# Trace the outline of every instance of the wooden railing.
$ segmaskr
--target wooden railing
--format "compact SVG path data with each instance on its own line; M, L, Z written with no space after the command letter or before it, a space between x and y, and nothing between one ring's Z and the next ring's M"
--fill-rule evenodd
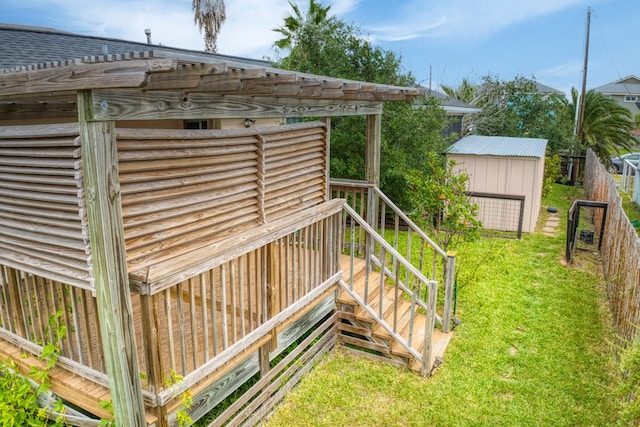
M392 245L385 240L350 207L345 204L343 214L343 223L344 233L342 241L344 249L350 256L350 276L341 280L341 286L398 342L416 359L422 363L422 374L426 375L431 369L432 349L432 338L436 320L443 321L436 313L438 282L428 279L405 259ZM354 267L357 255L363 249L365 253L364 289L359 293L355 289ZM403 297L410 301L408 336L404 337L399 331L400 301ZM427 318L424 327L424 344L422 353L418 352L419 345L413 345L413 337L418 334L416 316L419 310L423 311ZM393 301L390 314L382 298L388 285L393 287ZM359 235L364 235L367 244L361 249ZM421 297L426 291L426 303ZM374 295L371 301L368 295ZM369 288L376 285L378 289ZM399 274L403 269L405 274ZM379 251L372 248L379 247Z
M436 318L442 325L443 332L449 332L451 327L455 273L455 252L446 252L441 248L430 238L375 185L363 181L341 180L331 180L331 191L332 197L345 199L348 206L368 223L376 233L384 238L409 264L423 275L431 280L442 284L444 297L442 314ZM358 229L355 238L354 247L358 256L363 256L367 242L364 229ZM395 265L391 264L392 271L404 276L403 281L409 284L413 279L410 270L402 267L398 271ZM380 244L375 243L371 249L378 254L381 249Z
M147 387L158 395L158 405L163 405L197 383L201 386L216 371L252 348L274 339L276 329L298 311L336 285L340 275L338 236L342 201L334 200L237 236L235 240L237 247L229 246L220 250L207 267L194 276L152 295L140 295L141 312L143 317L140 341L144 342L142 369L147 373ZM184 377L184 381L167 387L164 381L172 372Z

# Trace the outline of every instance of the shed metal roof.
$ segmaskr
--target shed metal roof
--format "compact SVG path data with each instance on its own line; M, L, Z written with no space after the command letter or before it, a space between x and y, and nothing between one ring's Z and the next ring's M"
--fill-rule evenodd
M455 154L485 156L516 157L527 157L540 158L545 156L546 147L548 140L539 138L506 137L498 136L486 136L472 135L463 138L452 145L447 151L450 154Z

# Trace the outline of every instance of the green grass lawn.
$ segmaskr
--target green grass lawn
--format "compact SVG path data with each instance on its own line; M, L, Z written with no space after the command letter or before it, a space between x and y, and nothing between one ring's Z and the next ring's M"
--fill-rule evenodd
M616 424L618 401L615 391L619 378L610 344L612 334L608 326L607 310L597 257L589 253L578 254L576 264L569 267L562 264L565 240L566 213L573 199L584 198L575 188L557 186L543 204L558 207L563 220L554 238L538 233L524 236L521 240L483 239L458 251L458 267L461 287L457 304L457 315L464 323L456 329L443 363L430 379L386 364L355 357L339 351L323 360L285 399L265 425L273 426L596 426Z

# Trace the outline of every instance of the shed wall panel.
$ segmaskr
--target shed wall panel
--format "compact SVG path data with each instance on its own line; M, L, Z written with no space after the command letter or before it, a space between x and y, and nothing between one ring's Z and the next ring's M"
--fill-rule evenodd
M523 232L534 232L541 205L542 183L544 171L544 158L515 157L483 156L451 154L448 158L457 161L453 171L466 173L470 178L468 191L512 195L525 196L523 227ZM491 213L483 210L485 209L481 203L479 216L485 228L512 231L513 225L504 224L494 217L490 219ZM512 202L505 200L503 210L509 210Z

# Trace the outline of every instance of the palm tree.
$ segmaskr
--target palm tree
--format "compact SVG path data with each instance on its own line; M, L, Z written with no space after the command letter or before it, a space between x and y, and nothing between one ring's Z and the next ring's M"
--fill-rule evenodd
M198 26L201 33L204 28L205 50L210 53L217 53L217 35L222 25L226 18L225 5L223 0L193 0L192 5L194 13L194 21Z
M282 34L284 37L273 44L280 49L291 49L296 43L298 33L306 24L320 25L326 21L331 6L323 7L320 3L315 0L310 0L309 4L309 8L306 14L303 14L295 3L288 1L294 13L286 18L283 26L273 30Z
M472 84L465 78L463 78L462 83L456 88L451 87L447 86L441 84L440 86L443 91L449 98L458 100L470 105L474 105L477 100L477 91L476 87Z
M631 132L634 128L634 121L629 110L618 104L614 100L607 98L600 93L590 90L585 97L585 110L583 122L582 135L576 135L582 148L591 148L604 164L608 164L612 155L619 154L621 150L630 150L633 144ZM578 102L578 89L572 88L571 94L572 102L568 105L574 118Z

